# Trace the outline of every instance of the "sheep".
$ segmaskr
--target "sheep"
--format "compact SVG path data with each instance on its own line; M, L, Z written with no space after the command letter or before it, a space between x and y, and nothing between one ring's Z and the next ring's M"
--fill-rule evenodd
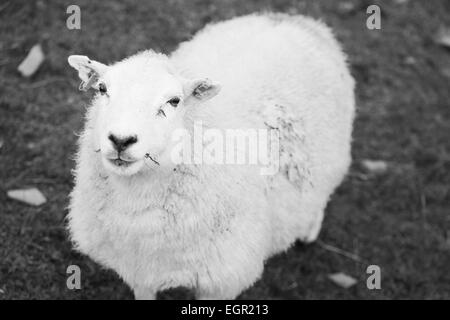
M85 126L80 138L74 173L75 185L70 197L68 229L75 248L103 266L114 270L133 289L136 299L154 299L157 293L170 288L185 287L194 290L196 299L233 299L257 281L268 258L287 249L298 240L309 243L317 239L328 200L345 176L351 161L351 139L354 114L354 81L348 69L346 57L331 31L325 24L305 16L277 14L252 14L207 26L169 55L146 50L109 66L84 56L73 55L68 58L69 64L77 70L82 82L80 89L94 88L96 93L87 112ZM250 128L272 130L278 133L279 151L278 170L273 174L261 174L260 165L175 163L171 151L177 145L172 136L179 128L191 133L198 120L207 128Z

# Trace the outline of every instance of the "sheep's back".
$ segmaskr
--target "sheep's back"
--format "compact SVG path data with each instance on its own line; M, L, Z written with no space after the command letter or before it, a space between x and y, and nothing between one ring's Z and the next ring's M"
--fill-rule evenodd
M172 60L189 77L208 77L222 84L222 89L218 96L191 112L197 113L194 117L207 119L215 125L221 127L263 127L265 120L261 113L268 103L289 105L293 112L299 115L307 115L312 107L306 102L320 93L332 95L344 91L350 96L353 90L353 81L347 71L344 54L328 28L321 23L306 17L270 14L246 16L207 26L190 41L183 43L172 55Z

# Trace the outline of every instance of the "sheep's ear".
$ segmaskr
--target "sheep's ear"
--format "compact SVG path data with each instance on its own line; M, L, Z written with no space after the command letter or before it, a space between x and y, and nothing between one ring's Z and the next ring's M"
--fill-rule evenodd
M80 90L85 91L92 87L96 87L98 85L97 81L106 71L108 67L101 63L90 59L86 56L76 55L71 55L68 59L68 64L78 71L79 76L82 81L80 85Z
M198 80L194 80L189 83L188 90L187 94L197 99L202 101L207 100L217 95L221 88L220 84L216 83L209 79L196 79Z

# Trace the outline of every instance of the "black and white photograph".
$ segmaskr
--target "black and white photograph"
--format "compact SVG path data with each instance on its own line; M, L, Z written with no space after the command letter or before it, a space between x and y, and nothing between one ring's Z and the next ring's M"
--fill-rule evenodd
M0 300L182 300L174 314L214 318L230 315L261 317L275 313L269 300L450 300L450 2L446 0L340 0L101 0L0 0ZM214 305L204 300L227 301L227 305Z

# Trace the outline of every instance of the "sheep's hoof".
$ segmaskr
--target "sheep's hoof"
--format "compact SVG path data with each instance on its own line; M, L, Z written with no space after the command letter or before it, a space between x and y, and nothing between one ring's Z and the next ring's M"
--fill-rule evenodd
M178 287L174 288L171 288L160 291L158 291L156 296L156 300L195 300L195 290L191 288L183 287Z

